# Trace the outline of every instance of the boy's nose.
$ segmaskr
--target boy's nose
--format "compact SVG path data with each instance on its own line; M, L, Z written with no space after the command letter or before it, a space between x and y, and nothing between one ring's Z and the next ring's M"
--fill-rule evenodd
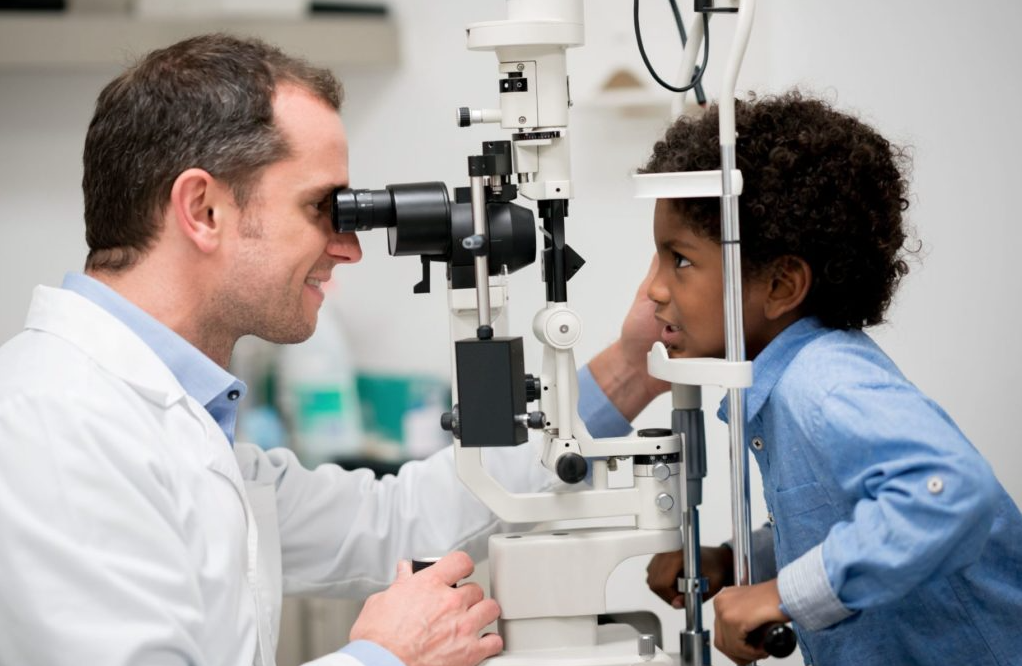
M660 278L660 270L655 270L648 283L646 292L648 298L658 304L666 304L669 300L669 293L664 283Z

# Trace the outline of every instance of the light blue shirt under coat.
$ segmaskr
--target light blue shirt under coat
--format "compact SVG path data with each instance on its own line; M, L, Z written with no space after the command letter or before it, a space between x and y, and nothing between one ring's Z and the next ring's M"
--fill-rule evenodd
M239 403L247 391L245 384L217 364L177 333L105 284L89 276L78 273L67 273L61 287L85 297L117 318L146 343L167 366L186 392L206 409L223 431L229 442L233 445Z

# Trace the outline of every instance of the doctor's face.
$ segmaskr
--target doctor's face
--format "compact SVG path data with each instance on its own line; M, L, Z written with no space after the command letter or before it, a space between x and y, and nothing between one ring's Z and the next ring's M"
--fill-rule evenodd
M234 251L230 253L220 307L239 335L251 334L276 343L296 343L309 338L315 328L318 312L324 298L323 283L329 281L335 264L358 262L363 254L355 234L334 234L331 224L329 198L334 188L348 186L347 141L338 112L299 85L279 84L274 101L275 122L290 146L290 155L265 168L236 224Z

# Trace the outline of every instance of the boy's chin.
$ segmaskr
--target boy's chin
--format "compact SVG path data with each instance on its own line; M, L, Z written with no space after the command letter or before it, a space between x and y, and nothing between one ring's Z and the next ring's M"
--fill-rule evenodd
M718 353L707 353L705 354L693 353L685 349L674 347L668 347L667 350L668 358L673 359L711 358L718 358L723 359L727 356L722 352Z

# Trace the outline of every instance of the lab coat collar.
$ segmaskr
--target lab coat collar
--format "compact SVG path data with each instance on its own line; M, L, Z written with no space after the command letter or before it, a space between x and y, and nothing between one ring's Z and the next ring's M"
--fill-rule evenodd
M135 388L144 398L165 408L183 399L186 393L171 371L139 337L117 318L79 294L67 290L37 285L34 291L26 322L26 329L42 331L58 336L80 349L102 367Z

